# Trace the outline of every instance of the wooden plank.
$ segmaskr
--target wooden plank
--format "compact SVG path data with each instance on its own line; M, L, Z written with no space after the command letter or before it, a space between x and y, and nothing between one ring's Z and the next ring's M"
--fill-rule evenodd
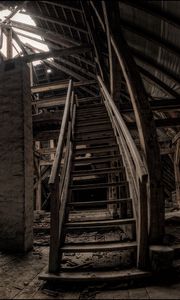
M138 279L143 280L143 279L151 277L153 275L149 272L147 272L141 271L137 269L127 269L129 270L113 271L104 271L78 272L62 272L58 274L41 274L39 277L40 280L50 281L69 282L93 282L100 281L104 282L106 281L110 281L112 282L118 280L116 281L136 280Z
M68 56L75 53L82 53L90 51L90 50L89 46L78 46L76 47L70 47L65 49L55 50L48 51L40 53L37 53L25 55L21 57L14 58L14 59L26 62L30 62L38 60L44 60L52 57L67 56Z
M91 175L106 174L110 173L117 172L117 173L122 172L124 171L124 167L122 166L123 167L119 167L113 168L114 167L108 168L103 168L93 169L84 171L80 170L82 171L73 171L72 174L74 174L74 177L82 176L80 177Z
M49 91L55 90L64 89L68 88L68 80L59 81L56 81L52 83L42 84L36 85L31 87L31 92L33 93L37 93ZM92 83L92 85L97 81L91 80L84 80L82 81L77 81L73 82L73 84L74 88L82 86L91 85ZM41 100L42 99L38 100L41 101Z
M104 205L116 203L120 203L124 201L132 201L132 199L130 198L123 198L125 199L121 198L123 199L108 200L88 201L74 202L70 202L69 201L68 206L72 206L76 207L81 206L93 206Z
M73 191L78 190L78 191L81 190L98 189L100 189L104 188L102 189L112 186L124 186L128 184L128 182L126 181L122 181L118 182L114 182L100 183L87 184L87 183L80 185L75 184L70 186L70 187Z
M119 242L115 243L107 242L105 243L99 244L101 243L85 244L87 243L80 244L66 245L60 248L60 252L67 252L65 253L76 252L80 253L83 252L89 252L108 251L116 251L127 250L136 249L137 245L137 243L136 242L118 243Z
M129 218L131 219L123 219L101 220L89 221L73 222L69 222L64 225L67 227L71 227L75 228L77 227L81 227L82 229L91 226L89 227L93 227L93 226L98 228L100 226L111 226L111 225L115 226L120 225L131 224L135 223L135 219L133 218Z
M121 156L119 155L110 155L108 156L102 156L95 158L94 157L86 158L75 159L74 163L76 164L74 165L83 164L89 164L98 163L96 164L100 163L109 162L113 160L117 160L117 161L121 159Z
M91 139L87 139L77 140L75 138L75 145L87 145L94 144L92 145L106 144L110 144L115 142L115 140L116 142L115 137L110 137L106 138L102 137L99 137L99 139L94 139L96 138Z

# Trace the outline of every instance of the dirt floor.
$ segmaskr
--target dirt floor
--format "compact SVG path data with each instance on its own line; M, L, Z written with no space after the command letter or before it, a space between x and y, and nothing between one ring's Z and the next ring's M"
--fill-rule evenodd
M16 256L0 253L0 299L180 299L180 272L176 273L176 276L172 278L171 275L163 282L158 281L154 278L152 282L140 282L136 285L130 283L126 284L118 283L113 283L109 284L103 283L95 285L91 284L78 285L76 284L64 284L56 286L49 285L38 279L38 275L47 271L49 244L49 215L39 214L35 216L34 231L34 247L32 251L25 255L16 255ZM166 228L166 240L167 244L180 243L180 212L173 212L168 214L167 213ZM72 256L66 256L64 259L64 266L67 267L76 268L79 263L80 257L76 256L75 255L72 261ZM91 233L91 238L97 240L97 238L110 238L111 234L100 235L101 234ZM93 259L90 263L85 256L83 263L81 259L81 264L92 264ZM122 236L122 232L116 232L116 237L118 238ZM116 264L118 260L118 256L114 256L114 264ZM103 264L102 256L97 259ZM113 261L111 256L111 263Z

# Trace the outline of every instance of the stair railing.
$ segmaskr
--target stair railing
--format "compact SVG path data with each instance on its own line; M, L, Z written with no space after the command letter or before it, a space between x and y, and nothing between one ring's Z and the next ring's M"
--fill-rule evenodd
M125 166L127 178L129 182L130 195L132 199L133 207L133 211L136 219L137 249L137 267L143 269L147 268L148 250L148 199L148 175L147 168L145 164L141 158L138 150L126 125L121 115L109 93L105 85L100 76L98 76L99 85L103 96L103 100L105 105L113 127L121 155Z
M69 83L66 99L60 130L55 157L52 168L50 176L49 183L51 193L50 200L51 221L50 234L50 242L49 265L49 272L54 273L58 272L60 268L60 255L59 250L63 237L62 228L65 216L65 210L68 194L68 189L70 178L71 165L72 155L72 146L74 135L74 127L76 111L76 107L72 80L70 80Z

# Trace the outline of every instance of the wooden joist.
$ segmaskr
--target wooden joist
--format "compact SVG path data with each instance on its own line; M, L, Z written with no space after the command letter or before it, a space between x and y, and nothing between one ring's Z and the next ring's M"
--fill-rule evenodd
M68 56L75 53L82 53L90 51L90 47L87 45L83 46L80 46L64 48L64 49L48 51L39 53L28 54L21 57L17 57L16 60L18 60L26 62L31 62L39 60L45 60L49 58L55 58L61 56Z
M151 108L154 111L180 111L180 98L178 99L164 99L166 98L159 100L153 100L149 101ZM120 106L120 110L122 113L126 113L134 111L131 104L121 104Z
M66 89L68 86L68 80L63 80L59 81L56 81L52 83L42 84L34 86L31 87L31 92L34 93L39 93L49 91L62 89ZM74 88L81 86L92 85L97 82L94 80L86 80L82 81L73 82ZM50 99L47 100L50 102ZM41 100L40 100L39 100L36 102L41 101ZM53 97L52 100L53 101L54 101ZM42 100L42 101L46 101L44 100Z

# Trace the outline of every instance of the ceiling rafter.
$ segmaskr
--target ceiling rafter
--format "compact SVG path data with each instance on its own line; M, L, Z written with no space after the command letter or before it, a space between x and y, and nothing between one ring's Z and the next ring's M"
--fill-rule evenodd
M166 99L164 98L160 100L153 100L149 101L149 102L151 106L152 110L157 111L176 111L176 110L180 111L180 99ZM133 112L132 104L130 103L126 104L120 104L120 109L122 113Z
M46 1L42 0L44 1L41 1L41 2L52 5L53 7L53 5L59 7L67 9L76 11L82 14L82 10L78 8L71 5L71 6L63 4L59 3L61 2Z
M77 45L77 46L81 44L81 41L78 42L70 37L63 35L59 33L42 28L37 26L36 27L31 25L24 24L20 22L16 21L11 21L11 25L15 28L16 28L33 33L40 35L45 39L53 41L55 43L60 43L65 46L68 47L68 46Z
M74 68L79 71L92 78L97 79L96 75L91 72L90 72L87 70L77 65L66 59L58 57L57 59L58 61L68 65L73 68Z
M128 21L125 21L121 19L120 23L121 23L123 29L124 29L131 32L132 33L134 33L139 36L150 41L155 44L156 44L165 49L171 52L177 56L179 57L180 55L180 48L174 45L156 34L153 33L143 28L132 23Z
M130 47L133 54L137 59L143 62L156 69L162 73L167 77L168 77L177 83L180 84L180 80L179 76L178 76L174 73L173 73L162 65L161 63L161 65L158 63L153 59L145 55L141 52L137 50L132 47Z
M66 67L65 67L61 64L55 62L47 61L45 63L50 66L56 68L65 73L73 77L78 80L83 81L84 79L85 78L81 76L75 72ZM97 96L97 91L96 93L89 89L84 87L79 87L83 90L93 96Z
M73 28L73 29L87 34L88 33L86 29L82 27L77 26L76 24L72 24L72 22L68 22L68 23L65 21L59 18L58 19L56 18L43 15L40 15L35 13L29 12L29 14L32 18L36 18L47 21L53 23L58 24L62 26L68 27L69 28ZM22 12L22 14L27 14L26 12Z
M156 7L157 8L155 8L147 3L143 3L145 2L141 0L136 1L132 0L120 0L120 2L124 3L132 7L136 8L145 12L155 17L159 18L168 23L178 28L180 28L180 22L179 18L176 17L172 15L167 12L161 10Z
M64 56L68 56L72 53L76 53L89 51L90 49L90 47L88 46L79 46L77 47L73 47L57 50L47 51L39 53L35 53L22 56L23 57L19 57L16 59L21 60L26 62L30 62L38 60L44 60L48 58L55 57ZM29 45L28 46L29 48Z
M142 67L138 65L138 68L141 74L142 74L149 79L154 83L160 87L170 95L175 98L179 99L180 97L180 95L178 93L168 86L158 78L148 71Z

